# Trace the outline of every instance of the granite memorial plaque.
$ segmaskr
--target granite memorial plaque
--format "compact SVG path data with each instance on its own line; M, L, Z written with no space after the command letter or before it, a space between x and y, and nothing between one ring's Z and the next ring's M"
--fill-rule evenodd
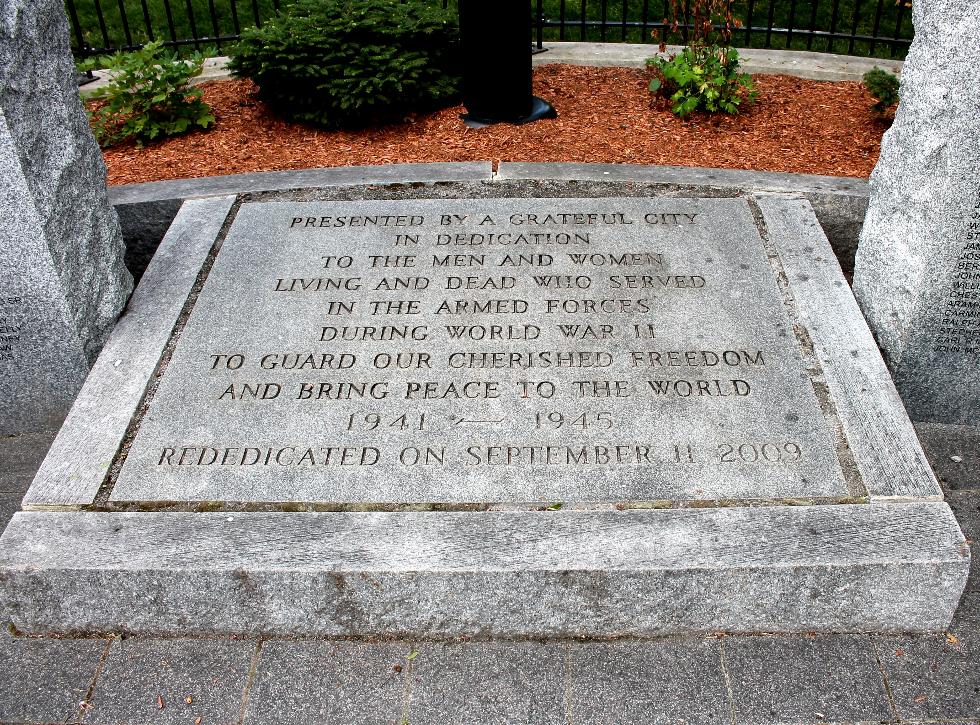
M797 336L763 237L746 199L611 198L360 202L246 203L239 208L139 426L112 492L113 502L299 502L341 504L847 499L852 493L838 456L839 424L813 387L820 365Z

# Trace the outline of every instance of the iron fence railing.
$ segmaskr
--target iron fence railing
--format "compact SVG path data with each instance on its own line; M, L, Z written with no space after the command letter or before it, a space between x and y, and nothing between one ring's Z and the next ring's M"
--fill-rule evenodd
M73 50L78 58L134 48L157 38L169 47L216 48L219 52L238 39L244 28L261 24L275 15L288 0L65 0L73 36ZM889 58L903 58L912 39L910 0L736 0L735 13L742 26L735 33L734 44L739 47L795 49ZM682 24L672 36L666 22L669 0L530 0L533 28L531 41L540 49L549 41L578 41L655 43L654 31L669 41L682 41L690 27ZM432 0L454 7L456 0Z

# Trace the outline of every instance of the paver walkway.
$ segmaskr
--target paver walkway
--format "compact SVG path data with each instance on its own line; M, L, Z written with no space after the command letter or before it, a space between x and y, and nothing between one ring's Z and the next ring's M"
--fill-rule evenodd
M604 641L375 641L282 639L26 638L0 634L0 723L185 724L364 723L427 724L476 723L660 723L765 725L891 722L980 725L980 547L973 543L973 568L966 594L948 633L924 635L723 636ZM974 542L980 537L980 452L976 430L924 425L917 429L966 535ZM0 440L0 528L7 525L55 433L47 432Z

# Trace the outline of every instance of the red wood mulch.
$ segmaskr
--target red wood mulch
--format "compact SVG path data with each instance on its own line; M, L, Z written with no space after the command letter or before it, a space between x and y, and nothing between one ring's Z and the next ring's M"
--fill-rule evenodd
M737 117L701 115L685 122L674 117L668 110L652 108L644 70L547 65L534 70L535 93L554 103L560 117L519 127L504 124L477 130L466 128L458 117L463 107L448 108L402 124L354 132L330 132L278 120L254 96L254 86L249 81L231 80L205 84L205 97L218 119L210 130L166 140L139 150L131 144L104 151L111 185L258 171L413 162L451 162L481 160L554 162L561 161L675 165L867 177L875 164L885 124L870 109L873 100L857 82L819 82L784 76L755 76L760 99Z

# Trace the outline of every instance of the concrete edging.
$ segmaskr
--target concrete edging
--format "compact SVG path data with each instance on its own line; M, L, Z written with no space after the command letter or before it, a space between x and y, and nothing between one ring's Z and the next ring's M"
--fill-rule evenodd
M323 187L489 181L493 175L491 161L457 163L399 164L376 166L339 167L249 173L115 186L109 188L109 199L118 213L127 247L127 264L137 277L145 269L183 202L189 199L272 191L281 191Z
M738 48L743 70L751 74L782 74L814 80L860 82L864 73L877 66L897 74L902 73L903 61L807 51L746 48ZM611 42L600 43L557 41L547 41L544 50L532 56L532 65L562 64L605 67L644 67L647 58L658 54L658 46L654 43L635 44ZM201 75L191 81L195 84L230 78L227 55L206 59ZM110 73L103 69L94 72L99 79L80 88L82 96L90 96L109 83ZM676 53L683 47L672 45L667 47L667 53Z
M898 74L902 71L903 61L804 51L748 48L738 48L742 70L755 75L781 74L813 80L862 82L863 74L877 66ZM591 66L644 67L647 58L659 54L657 44L598 43L576 42L546 43L547 51L533 56L535 66L551 63ZM683 46L667 46L667 54L678 53Z
M698 194L705 191L798 194L810 202L845 272L851 269L868 201L868 182L858 178L673 166L608 164L501 162L495 174L490 161L475 162L320 168L294 171L262 172L109 187L109 198L119 215L127 245L127 263L137 272L144 269L185 199L276 190L293 190L322 187L460 182L487 183L522 182L543 180L558 181L630 182L679 187Z

